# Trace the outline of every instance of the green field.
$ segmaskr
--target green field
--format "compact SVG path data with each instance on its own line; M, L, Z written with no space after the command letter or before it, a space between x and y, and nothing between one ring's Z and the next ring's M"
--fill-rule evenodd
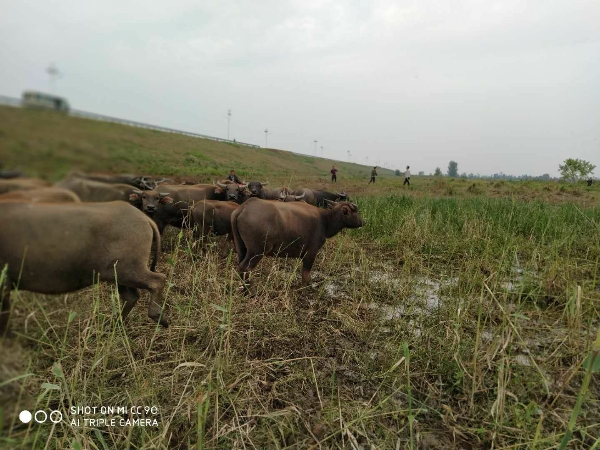
M70 117L51 112L0 106L0 160L7 166L23 168L30 175L58 179L74 168L86 171L103 171L124 173L141 172L151 175L183 176L208 181L217 176L224 177L232 168L245 177L293 178L295 174L315 180L328 178L331 166L334 162L340 171L340 177L362 177L368 179L370 168L362 165L297 154L275 149L260 149L110 123ZM380 175L393 175L392 170L380 169Z
M147 316L145 293L125 324L118 317L119 300L114 285L104 284L70 295L46 296L24 292L14 293L11 326L15 336L0 343L0 448L142 449L201 448L513 449L600 448L600 189L557 182L507 182L415 177L410 189L396 176L383 177L375 187L367 185L360 167L339 163L341 184L358 204L367 226L345 231L328 241L317 257L309 287L300 286L299 261L264 258L253 277L252 295L240 295L231 243L212 237L204 254L189 232L167 228L158 270L168 276L169 330L157 329ZM228 145L41 113L0 108L0 159L48 179L56 179L75 166L86 170L148 173L200 179L225 173L232 166L245 168L249 177L269 177L284 184L333 187L324 179L331 162L278 152L232 147ZM21 423L17 417L20 410L57 409L66 414L71 406L157 406L157 426L139 427ZM216 164L185 162L192 151ZM148 152L165 157L158 162L144 155Z

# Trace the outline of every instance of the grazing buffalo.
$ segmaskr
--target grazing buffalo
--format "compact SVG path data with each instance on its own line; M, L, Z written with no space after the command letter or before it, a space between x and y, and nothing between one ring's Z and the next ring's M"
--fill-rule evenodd
M151 177L131 174L119 174L111 175L91 173L91 174L80 172L73 172L67 177L72 178L79 178L111 184L127 184L140 189L152 189L156 187L158 182L151 179Z
M216 235L228 235L229 240L233 239L231 232L231 215L239 206L237 203L211 200L205 200L197 203L191 208L191 226L195 226L194 233L194 238L199 239L200 237L207 236L211 231Z
M338 192L334 193L328 191L320 190L312 190L315 198L316 206L323 207L327 207L327 201L337 202L342 201L350 201L349 196L345 192L339 193Z
M66 202L80 202L79 197L73 192L67 189L52 187L47 187L45 188L39 188L21 191L14 191L0 195L0 202L5 201L12 201L36 203L43 202L51 203Z
M134 192L135 188L128 184L114 184L74 177L70 177L55 184L54 186L70 190L78 195L82 202L107 202L120 200L123 201L128 201L130 195Z
M204 200L225 200L224 191L216 185L195 185L191 186L183 185L160 185L154 190L145 191L135 190L129 197L130 202L141 210L154 220L161 234L167 225L174 226L180 228L189 225L188 214L189 207L195 203Z
M238 185L237 183L228 180L226 181L218 181L215 183L224 193L226 200L230 201L234 201L238 203L242 203L245 198L245 191L249 184L242 184Z
M304 192L302 195L296 195L286 194L285 190L281 190L278 200L284 202L304 201L305 196Z
M0 194L14 191L34 189L49 186L49 183L43 180L35 178L12 178L10 179L0 179Z
M231 220L232 231L239 262L238 271L244 280L248 272L255 268L263 256L303 258L302 280L305 285L308 281L311 269L318 251L328 238L332 237L345 228L357 228L364 225L364 221L358 213L357 205L348 202L338 203L331 209L321 209L302 202L280 203L253 198L248 200L233 212Z
M295 190L291 193L294 195L302 195L305 202L311 205L317 205L317 203L314 191L312 189L304 188L300 188Z
M96 203L69 203L57 204L0 202L0 216L3 220L3 231L0 235L0 267L7 267L4 286L0 286L0 335L7 328L10 292L14 283L21 290L47 294L61 294L75 291L90 286L98 277L102 281L115 282L115 273L119 293L124 303L122 314L124 319L138 300L138 287L151 292L148 310L148 316L165 327L169 325L162 312L163 294L166 276L155 271L160 248L160 236L156 226L146 215L124 202ZM155 241L155 253L149 270L147 264Z

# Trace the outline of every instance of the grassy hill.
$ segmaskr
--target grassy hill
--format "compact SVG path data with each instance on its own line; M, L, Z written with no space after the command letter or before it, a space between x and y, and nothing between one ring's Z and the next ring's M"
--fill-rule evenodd
M17 167L29 174L57 180L73 168L89 171L128 172L155 175L185 176L210 179L216 176L223 176L233 167L242 178L288 178L293 176L305 178L327 178L332 164L336 164L340 171L339 178L368 178L371 167L328 159L302 155L275 149L259 149L116 124L71 117L47 111L28 110L0 105L0 159L8 167ZM380 176L393 175L393 170L379 169Z

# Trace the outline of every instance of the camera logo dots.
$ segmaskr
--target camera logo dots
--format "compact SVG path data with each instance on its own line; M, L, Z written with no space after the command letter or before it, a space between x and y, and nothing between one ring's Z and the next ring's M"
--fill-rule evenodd
M48 413L43 410L39 410L32 414L29 410L24 410L19 414L19 418L22 423L29 423L33 419L38 423L44 423L48 420L53 423L60 423L63 417L61 412L58 410L53 410Z
M27 410L23 410L19 415L19 419L24 423L28 423L30 422L32 418L32 413Z

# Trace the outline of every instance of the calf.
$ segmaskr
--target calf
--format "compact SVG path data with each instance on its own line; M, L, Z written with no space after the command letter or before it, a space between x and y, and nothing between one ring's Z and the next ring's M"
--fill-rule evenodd
M10 308L9 303L10 293L14 283L22 290L46 294L61 294L78 290L90 286L98 278L102 281L117 282L120 296L124 303L122 315L125 319L139 297L138 288L149 290L151 294L148 310L148 316L165 327L169 325L162 312L163 294L166 276L155 271L160 248L160 236L156 226L147 216L124 202L92 203L68 203L58 204L2 202L0 206L0 215L3 219L3 231L0 235L0 269L7 266L4 286L0 286L0 335L6 330ZM155 253L149 270L147 264L155 241Z
M327 238L331 238L345 228L359 228L365 223L358 213L357 205L347 202L339 203L330 209L321 209L303 202L282 203L251 198L233 212L231 220L232 231L239 262L238 269L241 276L245 281L248 272L255 268L263 256L303 258L302 280L304 284L308 283L311 269L318 251L323 245Z

